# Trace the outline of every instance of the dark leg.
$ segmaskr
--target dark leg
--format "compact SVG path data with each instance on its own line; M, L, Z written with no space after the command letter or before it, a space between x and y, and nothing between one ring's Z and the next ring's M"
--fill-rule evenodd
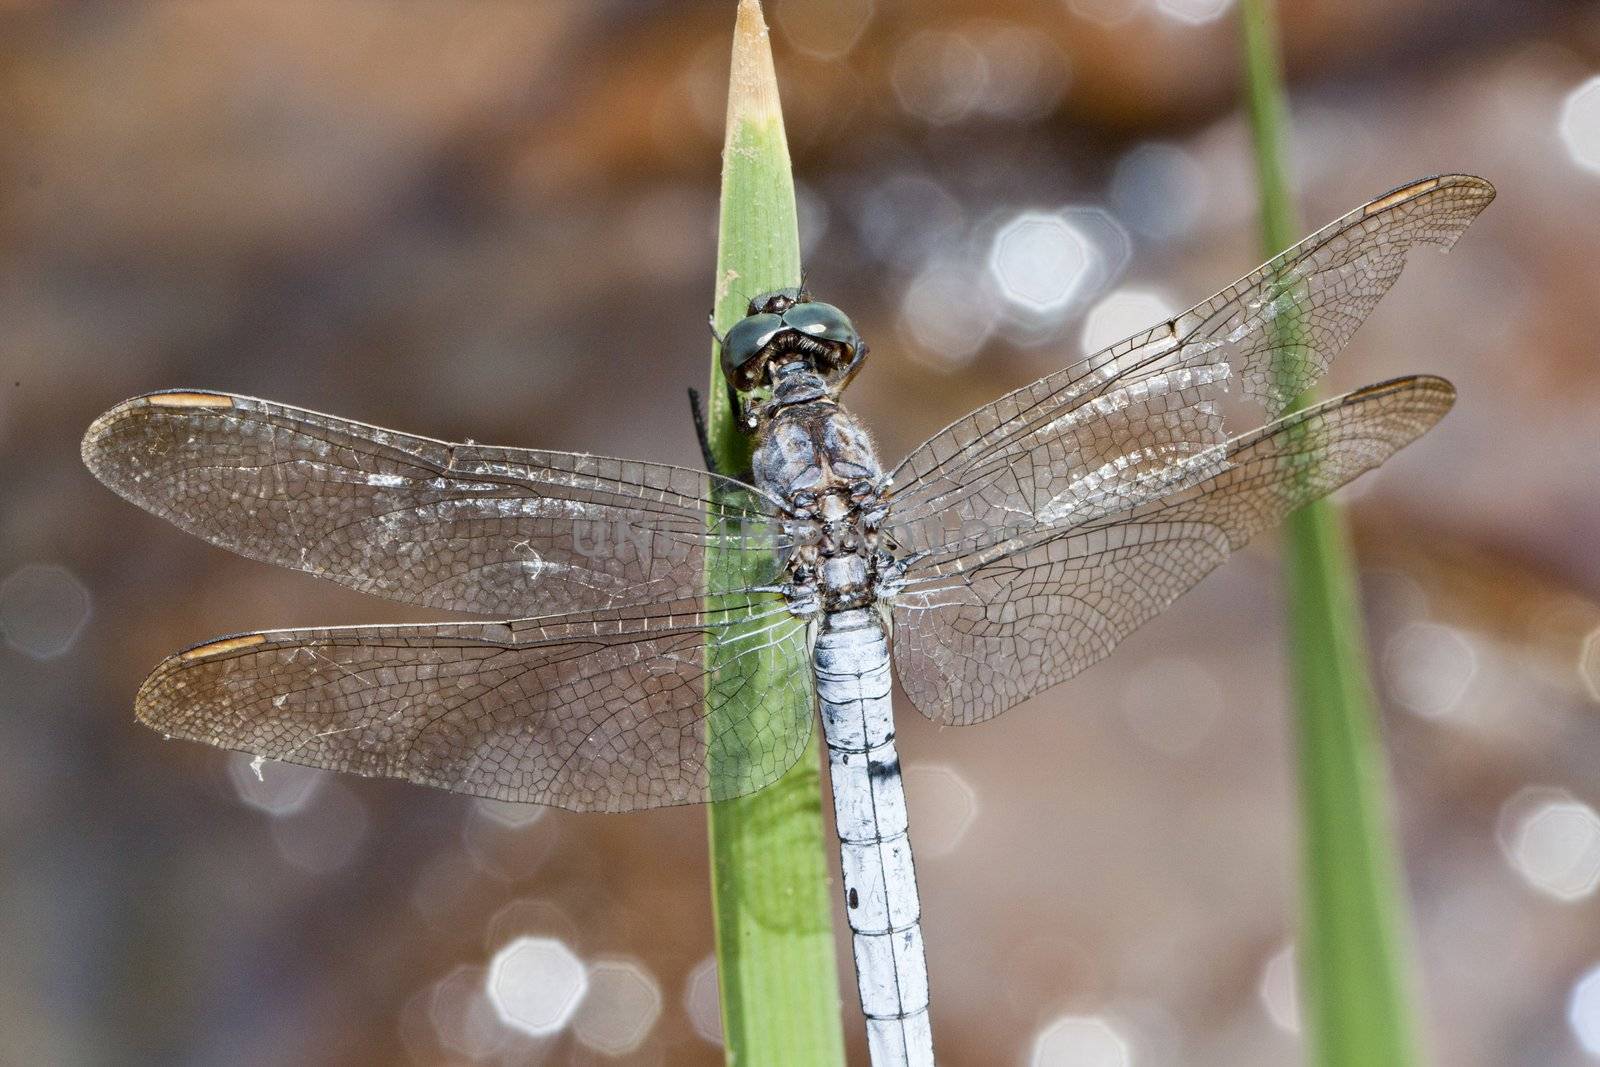
M745 407L737 391L730 380L724 378L727 390L729 406L738 432L746 435L752 432L746 420L746 412Z
M720 474L709 440L706 420L698 391L691 386L688 390L693 422L705 465L707 470L714 474Z

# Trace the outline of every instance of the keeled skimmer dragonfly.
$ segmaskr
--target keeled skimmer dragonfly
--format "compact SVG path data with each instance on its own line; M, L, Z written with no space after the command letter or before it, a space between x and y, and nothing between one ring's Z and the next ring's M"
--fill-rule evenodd
M842 850L843 890L874 1064L932 1064L928 985L890 701L890 653L912 704L938 724L978 724L1095 663L1263 528L1378 464L1431 427L1453 404L1453 387L1435 376L1395 378L1285 416L1395 280L1414 244L1450 246L1495 194L1486 180L1457 174L1411 182L1348 214L1192 309L998 399L935 434L886 475L865 433L837 400L868 351L843 313L794 289L761 296L722 341L722 363L756 442L752 482L652 462L440 442L250 398L199 390L152 393L114 407L87 430L82 455L94 474L126 498L221 546L403 602L502 621L281 630L240 634L194 646L160 663L137 693L137 717L161 733L307 766L398 778L482 797L609 813L720 799L760 789L779 778L805 750L820 707ZM1228 437L1217 399L1237 387L1277 421Z

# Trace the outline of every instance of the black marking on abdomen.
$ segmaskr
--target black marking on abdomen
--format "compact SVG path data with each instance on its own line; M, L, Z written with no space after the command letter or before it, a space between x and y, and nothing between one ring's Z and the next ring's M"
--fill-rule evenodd
M869 759L868 766L869 779L880 780L894 776L898 776L900 772L900 763L897 756L888 761L877 761Z

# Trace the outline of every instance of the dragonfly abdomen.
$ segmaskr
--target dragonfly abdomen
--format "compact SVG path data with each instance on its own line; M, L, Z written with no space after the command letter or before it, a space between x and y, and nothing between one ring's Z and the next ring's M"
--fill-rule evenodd
M902 777L894 737L888 640L878 613L868 608L825 614L815 646L814 659L841 851L842 877L847 917L852 930L858 984L873 1064L930 1067L934 1063L928 1011L928 982L920 923L920 905L909 838Z

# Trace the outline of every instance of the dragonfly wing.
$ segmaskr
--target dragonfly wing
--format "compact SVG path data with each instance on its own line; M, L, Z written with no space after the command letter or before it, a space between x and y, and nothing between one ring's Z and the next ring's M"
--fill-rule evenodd
M166 659L143 683L135 705L139 720L162 733L295 764L406 780L464 794L585 811L617 812L720 799L754 791L782 776L809 741L814 703L805 622L793 616L778 598L732 598L713 611L686 604L495 623L347 627L254 632L210 642ZM759 673L765 687L756 694L752 681Z
M157 392L127 401L97 419L83 439L83 457L96 476L129 500L220 546L393 599L437 608L503 616L596 610L697 596L703 591L708 548L754 586L775 580L787 542L772 501L744 483L685 468L577 454L446 443L223 392Z
M894 657L902 685L921 712L942 724L981 722L1095 664L1136 627L1158 614L1256 533L1385 460L1435 424L1453 404L1454 389L1440 378L1411 377L1377 385L1316 405L1214 448L1214 456L1199 456L1194 469L1212 472L1199 481L1177 476L1163 486L1148 482L1146 496L1072 524L1037 526L1003 544L976 546L908 571L908 585L894 603Z
M1418 180L1378 198L1327 226L1187 312L996 400L946 428L910 454L894 473L895 495L887 530L907 553L965 550L975 544L996 544L1038 524L1080 520L1127 503L1113 495L1117 487L1181 476L1197 482L1210 474L1203 463L1227 437L1214 402L1234 379L1275 418L1295 396L1313 384L1398 276L1410 249L1423 242L1448 248L1494 196L1493 186L1479 177L1452 175Z

